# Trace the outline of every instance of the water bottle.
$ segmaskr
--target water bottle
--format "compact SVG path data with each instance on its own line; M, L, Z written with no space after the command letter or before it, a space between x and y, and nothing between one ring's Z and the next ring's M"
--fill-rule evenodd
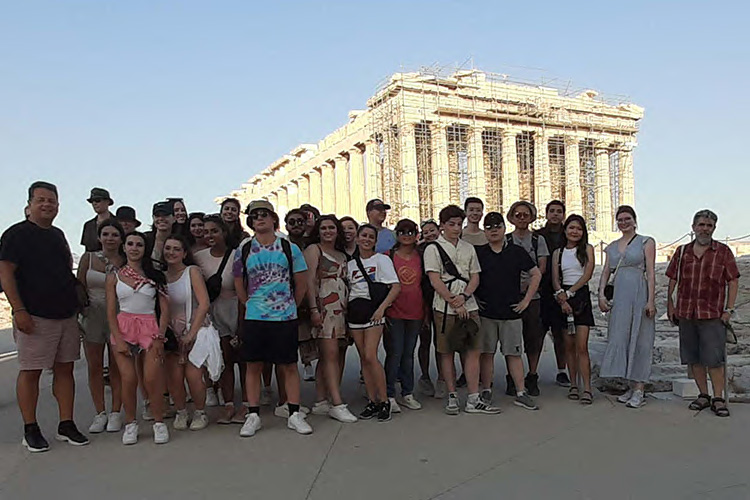
M575 335L576 333L576 329L574 321L574 317L572 313L567 316L567 330L569 335Z

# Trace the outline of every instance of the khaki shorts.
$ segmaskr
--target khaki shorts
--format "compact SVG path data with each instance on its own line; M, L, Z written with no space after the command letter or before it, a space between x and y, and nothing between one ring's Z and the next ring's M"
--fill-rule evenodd
M80 341L81 333L75 316L64 319L49 319L31 316L34 324L34 330L33 334L27 334L17 329L14 323L13 334L18 350L19 367L21 371L30 371L50 369L57 363L67 363L77 361L80 357Z
M458 318L458 315L445 315L445 330L442 329L444 316L442 312L433 309L436 338L436 351L441 354L450 354L454 352L449 346L448 335L444 332L449 332ZM481 333L475 337L473 344L466 350L475 350L480 348L480 343ZM478 311L473 311L469 313L469 318L475 322L479 327L480 321Z
M499 341L502 354L506 356L521 356L522 352L523 336L523 324L521 319L505 320L500 320L481 317L481 326L479 332L482 353L493 354L496 352Z

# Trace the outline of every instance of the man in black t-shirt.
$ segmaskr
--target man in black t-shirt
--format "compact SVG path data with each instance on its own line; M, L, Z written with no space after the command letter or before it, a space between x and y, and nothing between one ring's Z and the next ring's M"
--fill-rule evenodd
M488 405L492 398L491 388L494 375L494 357L498 342L505 357L508 370L515 384L516 391L514 404L535 411L538 407L526 391L522 356L523 330L521 314L530 304L537 290L541 277L541 272L525 249L507 241L505 237L505 224L502 214L495 212L490 212L484 218L484 230L489 244L475 247L481 269L480 282L475 294L480 304L480 343L482 351L480 362L481 397ZM527 272L530 277L528 289L522 297L521 292L521 272Z
M556 379L557 384L563 387L570 387L570 381L566 369L566 359L564 339L564 333L567 328L564 317L560 313L560 307L555 298L552 283L552 256L556 250L564 246L563 224L565 217L565 204L559 200L552 200L546 205L545 214L547 222L544 227L536 231L536 234L543 236L551 257L546 260L546 269L542 276L542 280L539 289L542 324L545 332L551 330L553 340L558 372Z
M108 190L96 187L91 189L90 195L87 200L91 205L96 215L93 219L88 220L84 225L80 244L85 247L86 252L93 252L101 249L101 245L98 236L98 225L104 221L111 218L116 218L111 212L110 207L114 204Z
M29 189L29 218L6 229L0 240L0 279L13 312L13 332L18 351L19 371L17 383L17 399L24 422L24 445L33 453L50 449L37 423L36 410L39 392L39 380L43 369L53 369L53 392L58 402L60 421L55 439L75 445L88 445L88 439L78 431L73 420L75 385L72 365L80 356L80 342L76 315L78 308L75 277L72 272L72 256L63 232L52 225L59 209L57 188L49 182L36 181Z

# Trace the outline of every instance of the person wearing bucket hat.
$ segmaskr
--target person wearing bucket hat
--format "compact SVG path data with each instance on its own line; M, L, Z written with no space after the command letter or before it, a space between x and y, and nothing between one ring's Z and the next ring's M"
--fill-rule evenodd
M507 243L521 246L528 254L542 273L546 270L546 262L550 255L545 239L532 231L529 226L537 219L537 209L533 204L522 199L512 204L508 213L507 220L515 225L515 230L506 236ZM525 379L525 384L528 394L535 397L539 395L538 376L537 370L543 346L545 333L542 323L541 316L540 296L537 291L528 307L522 312L524 349L526 353L529 367L529 371ZM517 395L517 390L510 374L506 374L506 394L513 396ZM521 276L521 293L525 293L529 287L531 280L530 274L523 272Z
M96 187L91 189L89 198L87 200L91 205L96 215L93 219L87 221L84 225L80 244L85 247L87 252L93 252L101 249L101 244L98 238L98 226L101 222L114 217L109 208L113 203L109 191L103 188Z
M142 224L137 218L135 209L129 206L121 206L116 211L115 218L120 224L125 232L126 235L131 233Z

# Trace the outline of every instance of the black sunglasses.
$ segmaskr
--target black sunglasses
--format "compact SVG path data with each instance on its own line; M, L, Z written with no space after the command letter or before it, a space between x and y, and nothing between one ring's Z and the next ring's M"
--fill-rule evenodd
M416 236L417 232L413 230L400 230L396 232L397 236Z
M260 218L265 218L270 216L270 212L268 210L262 209L258 209L260 210L255 210L250 213L249 215L252 219L256 220Z
M90 202L93 203L98 203L104 200L105 199L98 197L94 197L96 198L91 198Z
M292 218L294 219L289 219L286 223L288 226L293 227L304 225L307 223L304 219Z
M496 224L485 225L484 228L485 230L500 229L504 228L506 226L502 223L494 223Z

